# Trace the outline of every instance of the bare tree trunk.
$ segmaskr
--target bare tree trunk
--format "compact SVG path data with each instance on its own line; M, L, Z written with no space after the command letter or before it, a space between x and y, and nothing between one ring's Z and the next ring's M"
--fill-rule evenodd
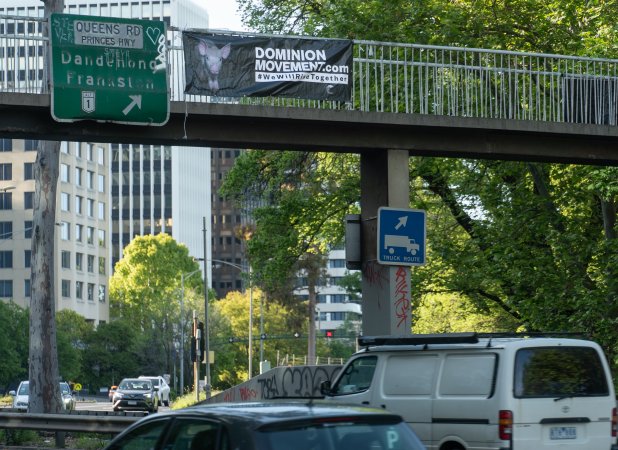
M60 394L58 361L56 335L54 274L55 256L54 250L55 238L56 193L59 169L60 142L39 141L35 169L35 185L31 269L30 337L29 342L29 413L56 413L60 411L62 403ZM54 12L62 12L64 0L44 0L46 22L43 27L43 35L50 37L50 15ZM45 78L42 88L42 93L49 93L49 59L50 45L48 41L45 56Z

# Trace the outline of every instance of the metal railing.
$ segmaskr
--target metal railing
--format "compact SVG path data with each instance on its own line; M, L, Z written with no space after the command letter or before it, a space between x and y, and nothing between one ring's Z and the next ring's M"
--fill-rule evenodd
M276 106L409 114L417 114L533 121L576 122L604 125L616 125L618 114L618 60L478 49L366 41L355 41L353 52L353 91L351 101L346 103L270 97L264 98L222 98L184 94L184 57L180 30L170 28L168 34L168 59L170 67L170 97L172 101L206 103L210 102ZM17 16L0 16L0 92L39 93L43 77L43 50L46 40L40 36L43 19Z

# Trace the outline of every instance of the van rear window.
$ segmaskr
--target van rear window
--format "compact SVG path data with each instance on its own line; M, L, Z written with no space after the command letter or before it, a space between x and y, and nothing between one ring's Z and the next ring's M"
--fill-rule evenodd
M515 385L514 396L518 398L571 397L604 396L609 395L609 389L603 365L598 352L593 347L539 347L522 349L517 352L515 363Z

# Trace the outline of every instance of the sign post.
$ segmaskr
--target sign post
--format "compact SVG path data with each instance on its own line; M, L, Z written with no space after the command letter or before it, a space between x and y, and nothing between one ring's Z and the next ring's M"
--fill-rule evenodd
M378 211L378 225L377 229L378 237L377 259L379 264L402 266L416 266L425 264L426 235L425 216L425 211L421 210L380 207Z
M159 21L86 16L66 14L52 14L51 19L51 114L54 119L61 122L73 122L79 120L92 120L125 124L148 125L164 125L169 117L169 98L166 29L165 22Z

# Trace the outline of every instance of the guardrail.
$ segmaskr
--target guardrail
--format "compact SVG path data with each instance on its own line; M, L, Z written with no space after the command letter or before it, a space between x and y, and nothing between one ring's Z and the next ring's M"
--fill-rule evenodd
M78 412L74 411L70 413L58 414L37 414L18 412L0 412L0 429L24 429L40 431L63 432L76 432L110 434L117 434L123 431L130 425L146 415L142 413L124 413L120 414L103 412L81 411Z

